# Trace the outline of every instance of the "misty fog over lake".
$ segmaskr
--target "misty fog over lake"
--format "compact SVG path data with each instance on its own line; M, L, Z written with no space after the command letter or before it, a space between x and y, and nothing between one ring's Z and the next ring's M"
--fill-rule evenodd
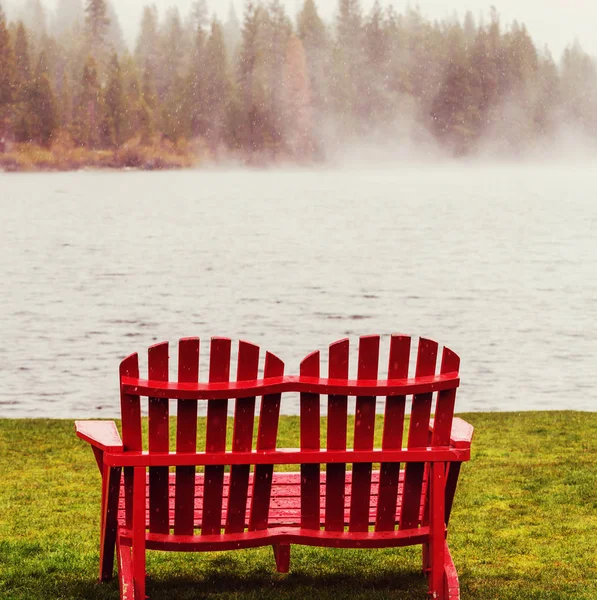
M1 296L0 417L98 417L119 415L118 364L123 357L159 341L188 336L202 336L204 354L210 335L249 340L280 356L292 372L306 354L343 337L400 332L431 337L453 348L462 358L462 384L457 403L458 411L561 409L595 410L593 379L597 349L597 181L594 162L526 165L446 162L437 166L394 164L385 168L193 171L154 173L93 173L0 175ZM284 412L297 412L297 402L282 403Z

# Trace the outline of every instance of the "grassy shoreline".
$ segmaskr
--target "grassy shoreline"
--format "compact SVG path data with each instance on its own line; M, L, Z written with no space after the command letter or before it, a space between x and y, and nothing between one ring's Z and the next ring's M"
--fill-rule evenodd
M163 140L156 139L144 144L137 140L131 140L120 148L108 150L93 150L75 146L72 142L60 141L48 148L32 144L17 144L8 152L0 153L0 172L56 172L75 171L85 169L108 169L113 170L126 169L151 170L174 169L184 169L199 165L203 161L204 152L186 143L177 145Z
M597 598L597 413L557 412L479 413L461 415L476 427L472 461L463 467L448 538L459 574L463 599L586 600ZM118 583L96 584L99 525L99 476L90 449L75 437L71 420L0 420L0 469L3 484L0 488L0 597L7 600L52 598L101 600L118 598ZM196 555L149 553L149 593L152 600L294 598L412 599L425 597L426 585L420 573L420 548L373 551L346 551L293 547L290 576L276 574L270 549ZM280 445L293 446L297 442L297 417L283 417L280 429Z
M210 148L204 140L198 139L190 142L182 140L176 143L158 136L143 142L138 138L130 140L120 147L112 149L94 150L77 146L67 136L61 136L48 148L31 143L13 144L10 150L4 152L0 151L0 173L72 172L82 170L132 170L145 171L190 169L208 165L238 165L261 168L277 166L310 166L321 164L321 160L298 160L280 151L276 157L266 152L248 154L220 147Z

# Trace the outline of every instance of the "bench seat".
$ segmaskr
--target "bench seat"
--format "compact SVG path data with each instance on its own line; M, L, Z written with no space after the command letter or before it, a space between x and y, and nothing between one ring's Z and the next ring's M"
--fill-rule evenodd
M273 472L272 489L268 523L269 528L276 527L299 527L301 519L300 491L301 476L300 472ZM200 529L202 517L202 510L204 483L204 473L196 473L194 523L195 528ZM369 519L369 524L374 526L376 516L379 482L379 471L372 471L372 480ZM176 475L172 472L169 476L169 518L170 528L174 528L174 507L176 483ZM347 471L345 481L345 526L349 525L352 482L352 471ZM325 522L325 510L326 476L325 469L322 469L320 491L320 511L321 527ZM225 528L225 517L227 510L230 474L226 472L224 476L223 499L223 511L222 528ZM121 484L118 515L118 521L120 526L124 527L125 521L124 478ZM251 473L249 481L247 509L246 513L245 528L248 527L253 485L253 474ZM404 470L400 471L397 505L397 518L398 520L402 497ZM147 528L149 528L149 506L147 506L146 515ZM422 519L424 507L422 502L419 519ZM147 484L147 498L149 495L149 485ZM149 484L149 473L146 480ZM426 486L426 478L422 485Z

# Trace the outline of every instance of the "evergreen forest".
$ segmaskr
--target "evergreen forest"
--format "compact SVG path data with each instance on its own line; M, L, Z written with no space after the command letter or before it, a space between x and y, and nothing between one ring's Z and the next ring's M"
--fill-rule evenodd
M432 147L450 156L473 156L487 151L510 156L554 144L564 127L597 144L597 62L575 42L554 58L547 47L538 47L522 22L503 23L495 8L482 15L468 14L431 22L415 7L399 13L390 5L377 2L370 11L364 11L358 0L339 0L333 21L323 20L315 0L305 0L292 18L282 0L248 1L238 16L232 3L224 23L209 14L205 0L196 0L191 11L183 15L174 7L160 13L154 4L145 7L135 45L125 41L114 7L109 0L58 0L55 11L49 11L40 0L0 0L0 167L5 169L74 168L85 166L155 168L190 166L207 161L233 160L253 164L323 162L336 150L362 140L381 140L396 147L405 144Z

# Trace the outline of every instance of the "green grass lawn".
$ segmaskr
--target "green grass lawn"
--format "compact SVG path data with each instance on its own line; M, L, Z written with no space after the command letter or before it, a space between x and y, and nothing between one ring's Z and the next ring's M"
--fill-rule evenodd
M476 427L472 459L463 469L450 526L449 542L460 579L463 599L502 600L597 599L597 413L547 412L539 413L461 415ZM72 421L42 420L0 420L0 597L4 599L118 599L118 584L97 584L100 490L100 477L89 447L75 437ZM271 548L224 553L196 554L148 553L148 593L153 600L231 599L413 599L426 597L426 581L420 573L420 548L370 551L335 550L293 547L290 575L276 574ZM297 418L284 418L280 428L280 445L297 446Z

